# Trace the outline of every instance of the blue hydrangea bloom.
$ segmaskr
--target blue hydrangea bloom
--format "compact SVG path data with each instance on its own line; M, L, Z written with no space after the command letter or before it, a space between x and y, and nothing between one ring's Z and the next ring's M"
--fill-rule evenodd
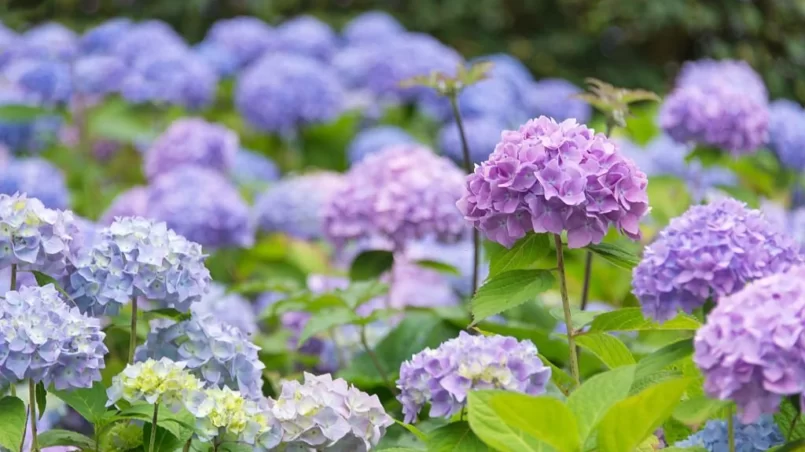
M495 117L480 116L463 119L463 126L472 163L480 163L488 159L490 155L501 140L501 132L507 128L506 123ZM439 147L442 153L461 166L464 160L462 143L457 123L453 121L443 126L438 137Z
M25 287L17 291L8 291L0 301L0 373L6 380L15 381L26 379L44 383L46 388L52 384L59 390L91 387L94 381L101 381L100 370L105 367L104 356L108 351L103 342L105 335L102 331L99 320L82 315L77 308L68 306L54 286L50 284L42 287Z
M206 315L175 323L168 320L152 329L144 345L137 348L135 355L135 361L166 358L187 363L185 368L198 378L213 386L221 388L225 386L238 391L245 397L252 399L262 399L262 370L265 366L258 358L259 347L250 342L246 334L236 327L220 322L212 315Z
M368 155L377 152L390 145L403 144L413 144L417 142L412 136L402 129L398 127L381 125L360 131L353 139L349 145L347 151L350 163L358 162Z
M250 187L258 187L280 179L280 171L276 164L269 158L256 152L241 148L235 155L234 164L230 170L230 175L238 184Z
M285 22L277 28L276 42L272 44L273 50L298 55L303 55L323 61L327 61L331 58L337 47L337 36L330 26L314 17L307 15L301 15Z
M197 57L211 67L215 69L216 73L221 77L228 77L236 73L239 68L238 62L234 55L230 53L226 48L219 44L205 41L193 46L193 51Z
M87 55L96 54L108 54L112 52L118 41L124 37L129 31L133 25L129 19L125 18L112 18L94 27L89 29L81 36L79 44L82 53Z
M0 143L13 153L17 154L28 153L33 153L39 150L47 143L54 139L61 126L61 118L57 116L40 116L32 120L26 121L0 121ZM18 105L35 106L36 104L18 87L0 83L0 105Z
M192 303L199 301L205 292L210 281L210 274L204 264L205 257L199 244L191 242L167 228L165 223L154 222L138 217L127 217L119 219L101 231L99 240L86 254L78 259L73 270L62 284L81 310L94 316L116 314L122 304L127 304L133 297L141 297L157 303L164 308L174 308L186 313Z
M519 124L530 118L525 111L522 99L518 93L515 86L507 80L502 78L487 78L463 89L458 97L458 106L462 117L467 119L482 116L493 117L507 124ZM454 120L454 115L449 100L442 96L434 98L427 96L422 108L428 114L442 121Z
M122 81L128 73L128 68L122 60L114 56L98 55L92 55L77 59L73 66L73 76L74 90L83 95L105 95L119 92Z
M236 68L240 68L252 62L268 50L275 40L275 31L259 18L243 16L229 19L222 19L215 22L206 35L204 42L211 44L223 49L227 53L231 55L235 62Z
M186 50L187 46L181 37L167 24L159 20L149 20L132 25L114 44L111 52L128 62L133 62L141 57L154 53L160 53L173 51Z
M150 179L175 170L183 166L198 166L222 173L227 174L232 167L239 148L239 137L235 132L219 124L211 123L199 118L182 118L173 122L150 146L144 157L145 174Z
M359 15L347 23L342 31L343 38L350 44L370 44L394 37L405 32L405 28L390 14L380 11L370 11Z
M500 53L482 56L473 60L472 63L479 62L489 62L493 65L488 74L491 79L503 79L514 85L516 92L520 99L525 99L534 84L534 79L530 71L520 60L509 54Z
M790 169L799 172L805 171L805 109L795 102L786 99L773 102L770 106L769 139L769 146L783 164Z
M119 194L112 202L112 203L103 214L100 219L100 223L108 225L112 224L117 217L147 217L148 213L148 191L147 187L141 186L136 186Z
M48 22L43 24L35 26L24 33L12 52L19 56L29 58L44 60L56 60L67 62L73 59L78 53L78 37L73 31L61 24L54 22Z
M757 422L749 424L742 424L739 420L735 419L735 452L757 452L766 451L785 442L785 439L774 421L773 417L769 415L764 415ZM709 452L723 452L728 450L728 429L726 420L709 420L703 428L686 439L676 443L674 447L693 447L698 446L703 447Z
M41 104L52 105L63 103L67 101L72 93L72 84L69 64L53 60L42 60L27 58L20 58L12 61L3 68L2 75L21 90L27 99Z
M219 321L238 328L243 332L249 335L256 333L258 329L257 320L250 302L247 299L236 293L227 293L226 287L216 283L211 283L208 291L199 302L192 305L191 310L194 316L201 317L207 315L211 315Z
M13 56L12 51L17 44L20 38L18 34L1 23L0 24L0 67Z
M580 88L568 81L561 79L549 79L541 80L534 84L525 99L526 107L529 116L537 116L542 115L551 117L558 121L574 118L580 123L585 123L589 121L592 115L592 107L584 101L573 97L573 96L582 92Z
M14 160L4 168L0 168L0 193L12 195L18 192L25 193L30 197L37 198L47 207L53 209L66 209L69 204L69 193L63 172L46 160L39 158L27 158Z
M0 142L0 170L1 170L8 164L11 159L11 153L7 147Z

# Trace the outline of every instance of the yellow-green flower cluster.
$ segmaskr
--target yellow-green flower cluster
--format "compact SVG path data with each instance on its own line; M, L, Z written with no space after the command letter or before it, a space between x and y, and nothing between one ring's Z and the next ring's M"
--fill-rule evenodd
M185 362L175 362L166 358L157 361L150 359L146 361L128 365L121 373L114 377L107 394L109 398L108 406L112 405L122 399L131 403L144 401L150 404L160 404L175 408L183 406L184 398L189 394L203 390L204 384L185 369Z
M279 425L268 412L268 405L263 406L258 402L244 398L238 391L233 391L227 387L221 388L213 388L195 392L185 400L187 410L196 416L196 433L201 441L210 441L225 431L228 440L270 448L274 447L279 443L281 436L281 430Z

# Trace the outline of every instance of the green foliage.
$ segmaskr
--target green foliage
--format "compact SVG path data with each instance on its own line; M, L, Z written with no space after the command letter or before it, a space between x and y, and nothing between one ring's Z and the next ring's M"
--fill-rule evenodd
M21 399L10 396L0 398L0 445L10 450L19 450L25 432L26 424L26 407Z
M623 247L604 242L596 245L594 244L588 245L586 248L617 266L625 269L630 270L638 264L640 260L638 256Z
M51 115L54 113L46 108L33 106L17 104L0 105L0 121L7 123L28 123L35 120L40 117Z
M575 382L572 376L562 369L558 367L542 354L538 355L543 362L543 364L551 368L551 380L563 394L568 395L575 385Z
M447 425L434 430L428 435L427 443L429 452L493 452L490 448L481 441L471 430L469 424L465 421L459 421Z
M553 450L545 443L540 441L520 428L504 422L501 417L492 406L490 399L497 393L493 391L471 391L468 395L468 420L472 431L488 445L501 452L547 452Z
M108 415L106 404L108 399L107 398L106 388L101 382L95 382L91 388L79 389L75 389L68 391L55 390L52 387L49 392L63 401L91 423L96 424L101 424L107 419Z
M585 382L569 396L567 402L568 406L575 416L577 421L579 435L582 445L586 443L590 434L613 405L625 398L629 393L635 373L635 366L624 366L594 376Z
M774 419L784 437L789 441L800 440L805 439L805 423L800 417L801 415L798 404L794 402L791 398L784 398L777 413L774 414Z
M95 440L79 433L71 431L56 429L51 429L42 433L37 436L39 447L43 448L57 446L72 446L80 449L95 450L96 446Z
M489 265L489 277L513 270L528 270L535 269L542 259L551 253L552 249L550 243L548 234L529 233L523 238L517 241L510 249L493 242L489 242L488 251L490 264Z
M700 327L701 323L693 317L685 314L681 314L674 318L666 322L659 324L650 319L646 319L643 315L640 308L622 308L617 310L605 313L598 314L592 322L589 333L620 331L668 330L694 331Z
M632 354L624 343L614 336L606 333L591 333L576 337L576 344L580 347L585 349L597 356L602 362L610 368L615 368L635 364L635 360Z
M699 396L681 402L673 411L673 418L687 425L694 426L702 424L708 420L721 417L726 416L731 405L731 402L711 399L703 396Z
M35 396L37 408L38 419L41 419L45 412L47 405L47 392L42 382L36 383L35 392Z
M471 302L471 309L475 323L491 316L533 300L539 294L549 289L553 284L554 278L550 271L544 270L512 270L501 273L489 278L477 291Z
M350 268L350 280L357 281L375 279L387 271L391 270L394 260L393 253L389 251L377 250L371 250L360 253L353 261Z
M692 339L687 339L678 341L663 347L641 359L637 368L637 378L643 378L660 371L682 359L686 358L692 355L693 351L693 343Z
M433 270L441 273L456 276L460 276L461 272L453 266L445 263L433 260L418 260L413 263L419 266L425 268Z

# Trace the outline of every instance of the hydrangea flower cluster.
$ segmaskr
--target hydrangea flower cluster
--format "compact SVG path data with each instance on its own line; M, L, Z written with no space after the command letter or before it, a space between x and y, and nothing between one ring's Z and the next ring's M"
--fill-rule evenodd
M507 128L505 122L497 118L489 116L480 116L476 117L463 119L463 124L471 161L476 164L487 160L501 138L501 132ZM446 156L459 164L463 165L463 149L458 124L454 121L443 126L438 137L439 147Z
M147 20L133 25L120 34L119 39L114 42L111 49L112 53L122 58L128 63L132 63L144 56L154 53L154 48L161 52L169 52L186 50L186 45L181 36L172 29L170 25L160 20Z
M260 231L272 233L277 232L285 233L298 238L309 240L322 238L323 234L323 216L325 207L335 192L345 185L343 177L337 173L325 172L316 172L283 179L274 184L258 197L254 206L254 214Z
M0 166L0 193L11 195L18 193L24 193L31 197L37 198L47 207L53 209L66 209L69 204L69 193L63 172L58 168L46 160L39 158L14 159L5 167Z
M327 66L314 59L299 55L278 53L266 55L251 65L239 76L235 90L235 103L238 110L252 126L262 131L280 133L292 133L296 128L310 124L329 121L342 112L344 98L344 92L336 74ZM265 77L265 73L271 73L272 77Z
M569 119L574 119L580 123L587 123L592 115L592 107L583 100L574 98L575 95L582 93L581 89L572 83L562 79L553 79L547 78L533 84L525 96L526 109L532 116L547 116L560 122Z
M67 265L71 243L74 238L75 231L73 214L68 211L51 210L44 207L40 200L17 194L11 196L0 193L0 269L15 265L22 271L38 271L54 276L60 275Z
M150 360L130 364L119 374L113 377L111 386L107 391L108 399L107 406L112 406L120 400L124 400L129 403L146 402L150 404L159 404L174 409L178 409L184 406L184 401L189 395L203 389L203 383L186 370L186 363L172 361L166 358L158 360Z
M675 88L666 98L659 115L660 124L667 134L682 143L694 143L722 148L736 155L751 153L765 143L768 135L769 117L767 91L759 75L744 61L723 61L703 60L686 63L677 79Z
M119 92L122 82L128 73L128 68L125 64L122 59L114 56L104 55L92 55L78 59L74 64L72 70L73 77L72 81L75 92L84 95L104 95Z
M113 18L102 23L84 32L80 39L79 44L82 53L87 55L100 54L107 54L111 53L118 40L125 36L133 26L132 22L126 18Z
M392 243L395 250L402 250L405 243L431 235L446 243L456 241L467 235L467 227L454 203L461 197L463 172L449 160L434 154L430 149L417 145L397 145L370 155L354 166L345 176L345 186L334 193L325 209L324 224L326 236L337 246L343 246L353 240L379 238Z
M277 34L274 50L291 54L303 55L323 61L328 61L337 48L337 37L333 30L328 25L312 16L306 15L301 15L285 22L276 29Z
M509 124L517 124L530 117L525 113L522 100L518 95L515 85L502 78L487 78L461 90L458 96L458 105L461 116L468 119L483 116L488 116ZM443 122L455 118L449 100L445 97L426 97L422 106L423 110L428 114Z
M530 93L535 82L531 73L527 67L517 58L511 55L503 53L485 55L477 58L471 63L482 62L488 62L493 64L488 74L490 79L503 79L513 85L519 99L524 99L518 103L528 105L527 100Z
M790 236L801 246L805 247L805 208L801 207L796 207L789 210L785 209L782 205L767 201L761 201L760 209L768 220Z
M2 70L2 77L23 91L27 99L42 105L55 105L65 103L72 94L70 68L68 64L58 61L29 58L20 58L10 61Z
M121 306L135 297L140 297L157 302L162 308L174 308L185 313L191 304L200 300L211 280L209 272L204 265L204 258L200 245L189 241L168 228L164 222L154 222L138 217L122 217L100 232L100 240L75 264L75 268L66 279L64 287L81 310L94 316L116 314Z
M259 446L269 450L279 444L282 435L281 428L268 412L268 407L264 406L253 400L244 398L239 392L225 388L210 388L194 393L187 398L186 407L197 418L195 432L201 441L210 442L217 438L246 444ZM221 432L225 433L225 438L220 438Z
M275 39L275 32L263 21L253 17L242 16L229 19L224 19L216 21L205 36L205 42L222 48L225 52L234 56L238 68L243 67L256 59L270 48Z
M233 167L236 155L239 149L239 139L236 133L226 127L197 118L182 118L172 123L170 127L152 143L144 158L145 173L149 179L172 171L181 166L199 166L226 174Z
M235 180L237 184L250 188L262 188L269 183L276 181L281 178L281 173L275 162L269 158L256 152L241 148L236 154L234 163L229 173L230 177Z
M396 37L396 36L405 32L404 27L392 16L384 12L378 11L371 11L358 15L347 23L342 31L342 35L349 45L370 44Z
M227 293L226 288L219 284L213 283L209 285L209 289L199 302L192 305L191 310L194 316L201 318L211 315L219 321L237 328L248 335L256 333L258 329L257 322L250 303L248 300L236 293Z
M792 170L799 172L805 170L805 109L795 102L787 100L779 100L771 103L770 107L769 138L769 147L775 153L782 164Z
M386 147L394 145L407 144L413 144L417 142L413 137L401 128L393 126L378 126L365 129L356 134L352 141L349 145L347 151L350 163L355 163L360 161L365 157L370 154L380 151Z
M237 390L246 397L256 400L262 398L262 370L265 366L258 358L258 347L249 341L247 335L238 328L221 322L212 315L199 316L177 323L164 322L152 329L144 345L137 348L135 355L137 361L166 358L184 362L188 371L210 385L217 387L227 387Z
M783 271L802 261L798 245L765 218L761 212L748 208L742 203L730 198L723 198L706 205L693 206L681 216L673 219L653 243L645 248L641 262L633 271L632 291L641 303L644 315L663 322L675 316L679 309L689 313L702 306L711 298L716 301L739 290L750 281Z
M102 333L99 320L82 315L78 309L69 307L62 299L54 286L50 284L42 287L24 287L17 291L8 291L0 301L0 374L9 381L28 379L44 383L45 387L53 384L56 389L62 390L91 387L93 382L101 379L100 370L105 367L104 356L108 351L103 342L106 334Z
M784 443L785 439L771 416L766 415L759 418L757 422L746 424L735 422L735 452L764 452ZM674 446L678 448L703 447L709 452L717 452L729 449L729 439L727 421L714 419L707 422L703 428L684 440L677 442Z
M61 119L57 116L46 115L37 117L29 121L0 121L0 145L4 146L14 153L34 153L39 151L56 137L61 126ZM30 99L17 87L7 84L0 84L0 105L17 105L36 106L35 102Z
M63 25L56 22L47 22L31 28L22 35L20 41L13 47L8 50L13 54L43 60L50 60L66 62L70 61L77 55L78 49L78 36L71 30Z
M431 404L430 417L440 417L449 418L460 411L465 405L468 392L474 389L500 389L534 395L542 394L551 375L551 369L544 366L538 355L537 348L529 341L518 342L515 338L500 336L473 336L462 331L457 338L446 341L435 350L427 348L402 364L397 386L402 391L397 397L402 404L406 422L413 422L426 404Z
M305 372L303 384L297 381L284 381L280 395L271 409L272 413L282 426L282 442L288 446L302 448L367 452L375 447L385 434L386 428L393 424L393 420L388 416L376 395L369 395L355 388L342 379L334 379L328 374L317 376Z
M100 223L109 225L114 222L117 217L144 217L148 216L148 188L144 186L135 186L121 193L114 199L101 218Z
M567 231L568 247L578 248L601 241L612 224L631 239L640 239L639 221L648 212L647 177L633 162L619 153L616 143L571 119L558 123L552 119L542 116L523 124L518 131L504 131L500 142L490 156L466 180L466 190L457 205L465 218L492 240L509 247L532 230L538 233L548 232L558 234Z
M169 227L185 237L206 247L215 248L232 246L239 247L248 247L254 243L255 229L248 206L235 186L221 174L206 168L195 166L181 166L173 171L161 175L154 180L148 189L148 216L157 220L166 222Z
M471 240L465 240L452 244L444 244L428 239L410 244L406 250L406 258L411 261L430 260L447 264L458 270L459 275L446 275L455 292L464 297L471 296L472 287L473 261L474 248ZM488 275L489 267L488 262L480 257L479 280L484 281Z

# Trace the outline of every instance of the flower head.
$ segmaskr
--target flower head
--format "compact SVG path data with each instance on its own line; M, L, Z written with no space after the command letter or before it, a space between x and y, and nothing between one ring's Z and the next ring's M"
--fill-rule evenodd
M566 230L569 248L578 248L601 241L611 225L630 238L640 238L639 221L648 212L647 177L633 162L619 153L616 143L571 119L560 123L543 116L527 122L516 131L504 131L500 142L490 156L466 178L466 189L458 204L461 213L490 239L508 247L531 231L560 234Z
M394 126L378 126L365 129L356 134L349 146L347 152L351 163L355 163L361 160L368 155L380 151L386 147L394 145L407 144L413 144L417 142L412 136L402 129Z
M63 172L46 160L39 158L16 159L4 167L0 167L0 193L11 195L18 193L24 193L31 197L39 199L46 207L54 209L66 209L69 204L69 193Z
M689 313L702 306L711 298L716 301L741 289L750 281L783 271L802 261L798 245L765 218L761 212L749 209L741 202L725 197L706 205L693 206L681 216L673 219L654 242L645 248L642 260L633 272L633 292L641 303L645 315L661 321L674 317L679 309Z
M214 387L198 391L190 395L187 399L186 405L189 411L197 418L196 425L196 433L200 440L207 442L217 439L238 442L270 448L279 444L281 437L281 428L268 410L268 406L264 406L256 401L244 397L238 392L225 387L221 388Z
M62 299L54 286L50 284L42 287L24 287L17 291L8 291L0 301L0 375L11 381L30 379L36 382L43 382L46 388L52 384L59 390L91 387L93 382L101 380L100 370L105 367L104 356L108 351L103 342L105 335L101 330L99 320L82 315L77 308L69 307Z
M237 60L235 55L229 52L226 48L219 44L207 41L203 41L192 47L192 51L196 57L214 69L216 73L219 77L229 77L236 73L239 69Z
M465 119L470 119L478 117L487 117L494 118L506 124L514 124L519 123L528 118L522 99L517 91L516 86L506 79L502 78L487 78L462 89L458 96L458 105L461 116ZM454 120L454 116L449 99L442 97L426 97L423 106L425 112L442 121Z
M460 411L465 405L468 392L474 389L500 389L534 395L543 394L552 370L544 366L538 355L536 347L529 341L518 342L515 338L500 336L472 336L462 331L458 338L446 341L435 350L427 348L402 364L397 385L401 391L397 398L402 404L406 422L414 421L424 406L430 404L430 416L449 418Z
M152 143L146 154L144 163L146 176L150 179L162 174L172 171L181 166L199 166L226 174L232 167L239 148L239 139L236 133L222 125L211 123L199 118L182 118L172 123L170 127Z
M234 56L238 67L242 67L252 62L264 53L276 40L275 31L259 18L243 16L229 19L222 19L215 22L205 37L205 42L220 46L226 52Z
M303 55L323 61L329 61L337 46L337 37L333 30L325 23L309 15L302 15L285 22L276 29L276 41L273 45L275 51L286 52L290 54Z
M0 121L0 144L6 147L13 153L33 153L38 151L55 138L61 126L61 118L57 116L45 115L29 120L12 121L8 120ZM35 107L39 104L23 91L21 87L9 84L0 84L0 106L7 105L22 105Z
M463 119L463 124L471 161L476 164L487 160L501 138L501 133L506 127L505 121L489 116L480 116L476 117ZM457 123L453 121L443 126L438 136L439 146L443 153L457 163L463 165L463 147Z
M117 217L144 217L148 215L148 188L144 186L135 186L121 193L114 199L101 218L100 223L108 225L113 223Z
M40 60L46 60L68 62L78 54L78 37L73 31L61 24L54 22L47 22L31 28L22 35L20 41L10 51L15 54Z
M756 422L745 424L735 421L735 452L764 452L784 443L785 439L776 424L772 416L761 416ZM683 448L702 447L708 452L719 452L729 449L729 437L727 421L718 419L712 419L707 422L704 427L687 438L674 444L675 448Z
M779 100L770 104L769 146L785 166L792 170L799 172L805 170L805 110L797 103L787 100Z
M503 53L486 55L477 58L472 62L488 62L493 64L488 74L490 78L505 80L515 87L516 92L519 97L525 101L534 83L533 77L529 69L524 65L522 61L511 55Z
M137 103L153 102L179 105L192 110L198 110L211 103L216 93L218 78L214 68L210 66L196 54L185 48L170 48L162 49L153 44L157 50L143 54L134 61L129 74L122 83L121 89L123 97L130 102Z
M99 25L88 30L84 33L80 39L80 46L82 53L87 55L96 54L107 54L111 53L117 42L125 36L132 27L132 22L126 18L114 18L104 22Z
M113 377L112 384L107 392L109 399L106 406L112 406L120 400L124 400L130 403L144 402L163 405L176 409L181 408L188 395L200 390L204 387L203 383L186 370L186 364L182 362L175 362L165 358L158 360L149 359L143 362L137 362L129 365L119 374Z
M581 124L589 121L592 115L592 108L583 100L574 98L575 94L579 94L583 91L571 82L561 79L544 79L534 83L526 95L525 102L527 111L530 115L551 117L559 122L569 119L574 119Z
M211 283L208 291L199 302L192 305L191 310L194 316L203 317L207 315L211 315L221 322L236 327L246 334L249 335L257 332L257 322L251 305L248 300L236 293L227 293L226 288L220 284Z
M361 44L370 44L394 37L405 32L404 28L393 16L381 11L370 11L358 15L347 23L342 31L342 35L348 43L352 45Z
M130 63L135 61L141 57L150 53L168 51L186 50L187 46L181 37L165 22L158 20L149 20L134 24L121 33L120 38L111 43L112 53Z
M51 60L41 60L28 57L23 57L12 61L3 68L2 73L3 77L22 91L26 98L38 104L51 105L61 104L67 101L72 93L72 82L69 64L63 62Z
M78 59L73 66L73 78L74 88L77 93L84 95L104 95L116 93L120 90L121 84L128 72L128 68L122 59L114 56L100 55L91 55Z
M230 176L240 185L248 187L261 188L269 183L276 181L281 177L280 171L276 164L269 158L256 152L241 148L235 155L234 163L230 171Z

